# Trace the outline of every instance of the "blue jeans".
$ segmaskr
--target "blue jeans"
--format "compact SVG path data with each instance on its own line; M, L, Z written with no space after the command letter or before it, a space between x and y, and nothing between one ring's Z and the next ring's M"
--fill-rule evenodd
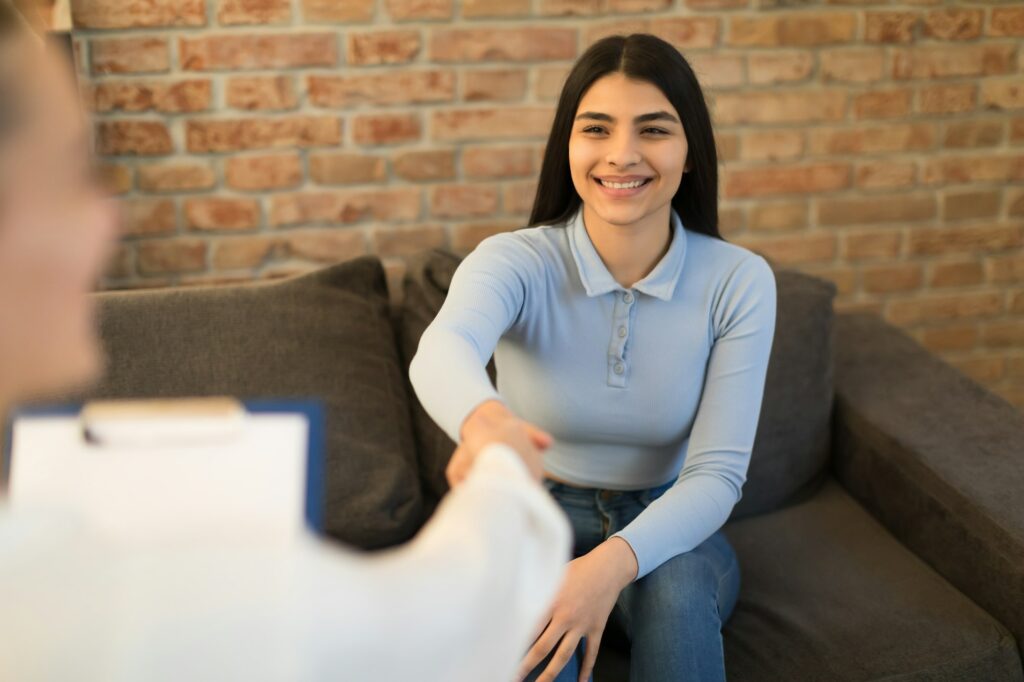
M722 531L720 529L692 551L676 556L625 588L620 594L610 618L618 618L630 641L631 651L630 682L663 682L667 681L706 682L725 681L725 673L721 628L732 613L740 588L740 568L736 554ZM639 491L617 491L575 487L545 479L545 486L569 517L574 531L574 557L582 556L629 523L675 482ZM576 682L584 653L583 641L574 656L556 678L557 682ZM527 676L526 680L534 680L547 667L548 658Z

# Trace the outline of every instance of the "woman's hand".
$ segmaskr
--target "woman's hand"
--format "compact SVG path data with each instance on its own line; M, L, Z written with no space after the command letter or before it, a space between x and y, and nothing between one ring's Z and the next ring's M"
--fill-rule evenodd
M620 593L637 576L638 566L633 550L626 541L618 537L612 537L587 554L570 562L562 587L553 604L549 621L521 663L519 671L519 679L525 678L558 644L555 654L536 682L551 682L572 657L581 639L586 638L586 647L578 681L586 682L592 673L601 639L608 619Z
M542 452L552 443L552 437L542 430L518 418L501 401L489 400L477 407L464 422L461 430L462 440L446 467L446 478L453 487L465 479L471 469L477 455L485 446L493 442L502 442L514 448L519 454L535 479L539 481L543 476Z

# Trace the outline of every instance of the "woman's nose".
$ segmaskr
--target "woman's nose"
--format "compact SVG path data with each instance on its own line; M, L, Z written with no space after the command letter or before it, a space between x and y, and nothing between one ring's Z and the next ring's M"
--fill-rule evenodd
M610 146L606 156L606 162L611 165L621 168L631 166L637 164L640 160L640 156L636 141L632 135L623 134L614 137L609 141Z

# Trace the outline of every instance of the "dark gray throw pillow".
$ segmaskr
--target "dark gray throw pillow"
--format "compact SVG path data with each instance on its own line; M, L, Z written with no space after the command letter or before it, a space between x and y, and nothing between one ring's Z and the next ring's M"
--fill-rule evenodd
M836 291L834 283L791 270L774 267L777 284L777 320L758 428L743 496L729 519L736 519L767 512L801 501L814 492L824 479L830 454L832 395L832 304ZM415 353L420 336L440 309L461 257L442 249L434 249L411 258L404 280L404 307L400 329L401 347L406 368ZM443 471L456 445L430 418L410 390L413 407L413 421L427 500L438 500L447 489ZM494 381L493 357L488 367Z
M312 398L322 400L326 415L325 530L330 536L364 549L387 547L409 539L423 522L423 506L418 479L408 400L393 327L388 318L388 298L384 271L378 258L366 256L291 279L267 283L106 293L99 294L101 334L109 360L107 375L88 397L166 397L228 395L244 398Z

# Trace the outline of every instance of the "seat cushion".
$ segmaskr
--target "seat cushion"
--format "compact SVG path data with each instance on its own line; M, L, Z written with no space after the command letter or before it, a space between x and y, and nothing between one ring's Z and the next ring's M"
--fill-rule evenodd
M326 415L325 529L330 536L365 549L390 546L408 539L422 523L422 501L418 482L409 406L393 327L388 318L388 300L384 271L378 258L364 257L291 279L268 283L108 293L99 294L101 334L109 360L106 376L88 397L165 397L227 395L249 398L320 398Z
M741 569L740 598L723 631L727 678L730 682L916 680L1019 682L1024 679L1018 649L1009 631L903 546L830 476L812 499L780 511L726 524L724 531L738 553ZM595 672L595 682L628 682L628 644L614 622L609 625Z
M944 680L1022 681L1021 660L1011 633L907 549L857 503L832 477L811 500L778 512L727 524L724 530L739 555L742 574L741 596L724 632L728 679L732 680Z
M824 477L829 456L833 391L832 374L832 302L836 289L833 283L794 271L777 269L777 321L757 433L742 497L731 515L732 520L765 512L805 499L817 489ZM405 276L403 315L400 327L401 345L406 368L415 353L420 336L440 309L461 257L448 251L437 249L419 254L411 260ZM440 497L448 488L442 473L455 445L422 408L412 391L414 425L427 494ZM488 368L494 381L493 359Z

